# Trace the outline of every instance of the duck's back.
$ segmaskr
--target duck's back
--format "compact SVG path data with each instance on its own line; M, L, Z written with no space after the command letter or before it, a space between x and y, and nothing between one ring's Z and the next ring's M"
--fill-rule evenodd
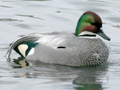
M59 36L53 35L55 36L48 36L44 37L37 41L39 43L34 49L34 53L30 55L27 56L26 59L31 60L38 60L47 63L60 64L62 65L77 66L96 65L100 64L106 61L108 57L109 53L108 47L106 45L101 39L97 38L93 38L77 37L73 35L63 36Z

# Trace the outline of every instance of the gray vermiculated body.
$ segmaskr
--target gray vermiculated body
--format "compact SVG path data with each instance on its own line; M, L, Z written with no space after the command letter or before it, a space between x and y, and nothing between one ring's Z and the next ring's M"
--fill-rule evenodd
M41 39L36 42L40 42L39 43L35 48L34 54L30 55L29 55L25 58L28 60L38 60L47 63L59 64L63 65L76 66L96 65L100 64L106 61L107 61L109 54L109 50L105 43L100 39L98 38L92 37L88 38L84 37L77 37L73 35L66 35L68 36L60 35L50 35L48 36L42 37ZM65 48L58 48L56 47L61 47L61 46Z

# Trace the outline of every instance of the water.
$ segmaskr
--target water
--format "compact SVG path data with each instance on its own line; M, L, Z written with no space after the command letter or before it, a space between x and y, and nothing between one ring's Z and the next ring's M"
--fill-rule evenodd
M119 14L120 16L120 9L119 11L120 5L119 6L120 1L118 0L108 0L110 1L102 0L1 0L0 3L0 12L1 10L0 17L0 61L0 90L118 90L120 89L119 85L120 85L120 50L120 19ZM83 12L88 11L86 10L90 10L95 12L100 15L104 24L103 25L104 32L111 38L111 42L109 44L110 51L110 55L108 61L108 62L103 65L95 67L82 67L78 68L58 65L43 64L36 62L35 66L31 66L20 68L16 64L7 62L7 59L4 57L7 51L9 44L19 38L19 35L22 35L32 33L42 32L61 31L70 31L74 32L78 18L80 17Z

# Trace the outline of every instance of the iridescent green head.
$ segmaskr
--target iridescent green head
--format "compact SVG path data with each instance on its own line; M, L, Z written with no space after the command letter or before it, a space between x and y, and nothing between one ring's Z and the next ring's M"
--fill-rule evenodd
M103 32L101 28L102 26L102 21L100 17L95 13L91 11L88 11L84 13L83 14L78 21L75 33L76 36L78 36L81 32L86 31L87 31L98 34L99 35L105 39L108 40L110 40L110 38L106 36Z

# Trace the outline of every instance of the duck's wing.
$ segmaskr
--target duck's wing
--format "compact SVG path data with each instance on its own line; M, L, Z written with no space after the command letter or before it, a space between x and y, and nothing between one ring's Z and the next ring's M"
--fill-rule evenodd
M40 37L39 35L31 35L27 36L24 36L11 44L5 56L6 57L10 60L10 56L12 51L12 49L14 49L19 45L23 43L32 43L38 40ZM8 58L7 56L8 54Z
M19 46L23 44L26 45L26 50L28 46L29 48L29 45L31 50L31 47L32 49L31 44L33 47L39 43L44 43L45 45L48 44L54 47L54 45L55 47L57 43L57 46L61 41L61 37L66 36L66 34L69 35L71 35L71 33L65 32L53 32L51 33L36 33L30 34L26 36L25 35L23 36L22 34L21 38L11 44L5 56L6 57L7 57L10 62L10 56L13 48L18 54L19 54L23 57L26 57L22 55L24 54L20 54L22 53L18 50ZM63 46L59 45L61 46L58 46L58 48L63 48Z

